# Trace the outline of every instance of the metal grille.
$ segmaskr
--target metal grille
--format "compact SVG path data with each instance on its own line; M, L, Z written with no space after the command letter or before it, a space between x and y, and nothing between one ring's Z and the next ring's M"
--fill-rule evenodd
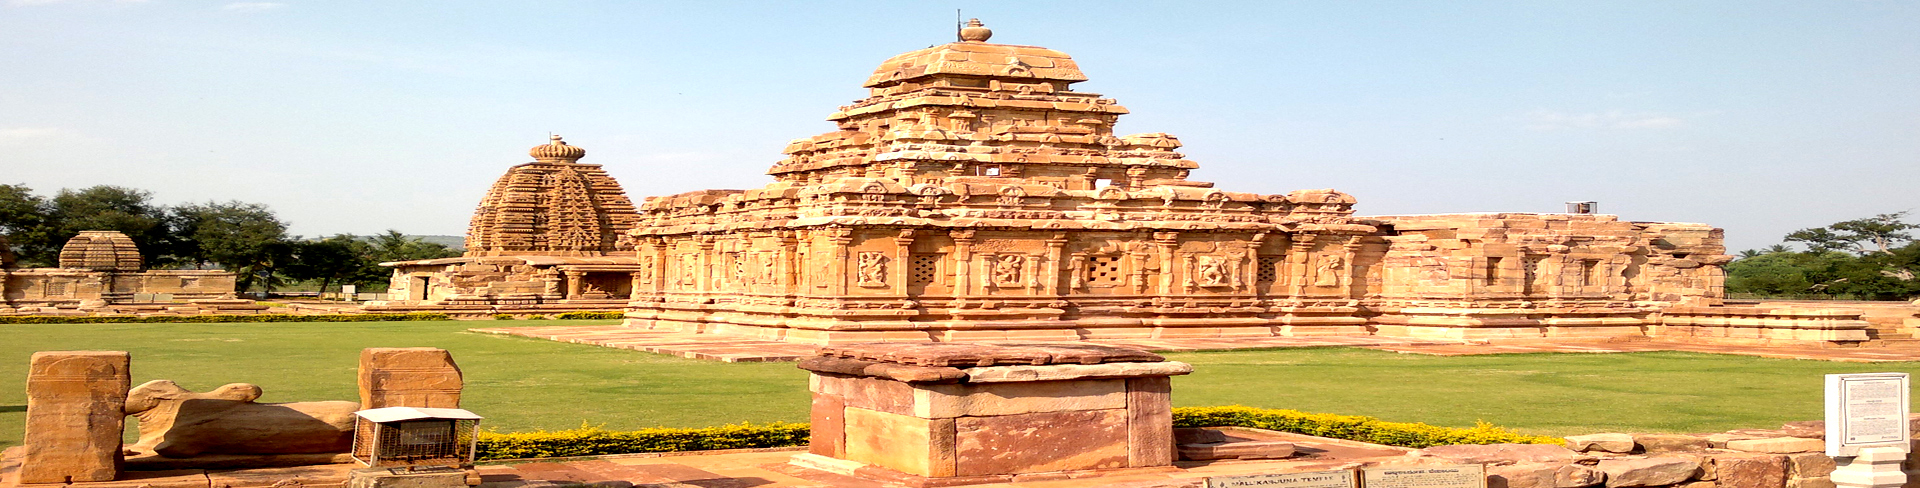
M1282 263L1284 256L1266 255L1257 257L1256 282L1263 283L1273 283L1278 281L1280 264Z
M463 419L430 419L376 424L364 419L357 419L353 451L353 458L372 467L419 465L466 465L473 463L478 421Z
M939 254L925 253L927 254L910 254L909 283L916 285L924 285L937 283L939 275L939 262L943 255Z
M1088 280L1090 285L1117 285L1122 283L1124 277L1121 270L1121 256L1095 256L1088 259Z

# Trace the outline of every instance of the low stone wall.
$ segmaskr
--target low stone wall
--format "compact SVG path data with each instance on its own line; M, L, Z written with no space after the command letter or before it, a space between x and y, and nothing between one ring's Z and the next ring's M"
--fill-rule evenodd
M1649 336L1665 339L1706 341L1724 343L1764 344L1780 342L1797 343L1819 342L1834 343L1869 341L1869 323L1863 319L1860 311L1834 308L1806 309L1746 307L1675 307L1664 310L1650 331Z

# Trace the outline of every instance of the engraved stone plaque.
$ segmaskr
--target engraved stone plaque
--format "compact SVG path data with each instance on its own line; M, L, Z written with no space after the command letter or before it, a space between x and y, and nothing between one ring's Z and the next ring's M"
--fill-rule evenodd
M1859 374L1826 374L1826 453L1831 456L1848 457L1856 455L1861 447L1888 447L1909 451L1909 378L1907 373L1863 373Z
M1487 488L1483 465L1471 465L1367 468L1362 471L1363 483L1366 488Z
M1207 478L1206 488L1253 487L1296 488L1357 488L1355 473L1351 470L1330 470L1292 473L1213 477Z

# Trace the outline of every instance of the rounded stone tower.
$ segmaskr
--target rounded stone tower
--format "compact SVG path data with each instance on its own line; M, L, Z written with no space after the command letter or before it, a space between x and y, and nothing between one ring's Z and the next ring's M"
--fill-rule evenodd
M568 144L555 134L549 143L533 147L528 153L537 161L514 166L494 184L480 203L471 222L466 241L467 257L531 255L569 256L596 256L623 251L616 248L617 236L632 227L637 216L635 208L618 183L598 165L578 162L587 153L584 149Z

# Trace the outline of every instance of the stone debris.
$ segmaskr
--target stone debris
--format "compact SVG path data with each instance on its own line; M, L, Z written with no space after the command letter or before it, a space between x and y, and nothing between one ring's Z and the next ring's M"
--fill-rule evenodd
M1824 450L1825 446L1824 441L1817 439L1789 437L1780 437L1776 438L1750 439L1731 440L1727 442L1727 449L1752 452L1784 454L1791 453L1820 452Z
M1636 445L1634 436L1621 433L1600 433L1565 437L1568 448L1575 451L1584 452L1629 453L1635 449Z
M1605 474L1605 486L1609 488L1662 486L1678 484L1694 478L1700 471L1700 462L1698 458L1669 456L1657 456L1655 457L1621 458L1601 459L1597 465L1597 469Z

